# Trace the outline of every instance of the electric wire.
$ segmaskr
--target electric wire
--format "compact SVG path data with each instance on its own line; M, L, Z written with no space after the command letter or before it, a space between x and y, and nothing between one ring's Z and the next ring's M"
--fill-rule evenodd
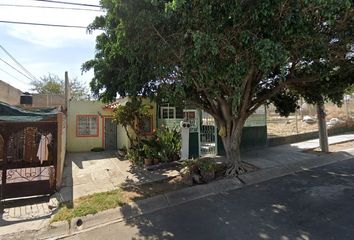
M39 80L30 72L20 63L3 47L0 43L0 48L16 63L24 72L34 80Z
M19 73L27 78L32 81L33 80L35 79L32 79L28 76L22 72L18 70L18 69L14 67L10 64L1 58L0 57L0 61L4 62L4 63Z
M63 1L47 0L31 0L34 1L42 2L51 3L63 4L72 5L80 6L93 7L97 7L101 8L101 6L99 5L90 4L78 3L69 2Z
M20 79L6 71L0 67L0 71L1 71L15 79L23 83L28 84L28 83Z
M0 20L0 23L15 24L30 25L39 26L56 27L70 28L74 28L87 29L87 26L68 25L55 24L39 23L30 22L12 21Z
M88 11L101 12L103 12L103 10L93 9L84 8L66 7L47 6L35 5L28 5L10 4L0 4L0 6L7 7L11 7L34 8L40 8L51 9L68 10Z

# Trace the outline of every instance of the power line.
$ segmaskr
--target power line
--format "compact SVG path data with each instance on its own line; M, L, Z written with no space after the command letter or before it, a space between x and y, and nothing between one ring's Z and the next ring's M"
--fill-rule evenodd
M56 27L73 28L78 28L85 29L88 27L84 26L68 25L54 24L40 23L28 22L24 22L12 21L0 20L0 23L17 24L28 25L43 26L52 27Z
M99 7L99 8L102 6L98 5L90 4L78 3L68 2L62 1L46 0L31 0L34 1L42 2L53 3L64 4L73 5L80 6L95 7Z
M31 73L21 64L3 47L0 43L0 48L16 63L20 68L34 80L39 80Z
M99 12L103 12L103 10L93 9L84 8L66 7L60 7L48 6L32 5L28 5L10 4L0 4L0 6L9 7L16 7L33 8L41 8L52 9L69 10L73 10L90 11Z
M16 71L27 78L32 81L33 80L35 79L32 79L26 75L22 72L18 70L18 69L14 67L10 64L1 58L0 57L0 61L4 62L5 64L9 66Z
M27 83L13 75L9 73L1 68L0 67L0 71L4 72L5 73L15 79L23 83L27 84L29 83Z

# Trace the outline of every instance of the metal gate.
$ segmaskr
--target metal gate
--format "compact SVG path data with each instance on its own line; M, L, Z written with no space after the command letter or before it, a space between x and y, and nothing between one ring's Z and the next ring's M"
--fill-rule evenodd
M27 123L11 122L0 122L0 162L1 184L0 189L1 193L0 200L5 199L39 195L45 195L55 192L56 167L57 153L57 122L31 122Z
M217 143L216 126L214 118L209 114L203 111L202 112L202 116L200 130L200 156L215 156L217 153Z

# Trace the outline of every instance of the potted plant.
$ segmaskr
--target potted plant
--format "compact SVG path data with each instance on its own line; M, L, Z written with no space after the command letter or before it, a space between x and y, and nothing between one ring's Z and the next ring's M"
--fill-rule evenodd
M153 152L149 146L145 144L143 147L145 157L144 155L144 164L145 166L149 166L153 164L154 163L153 160Z

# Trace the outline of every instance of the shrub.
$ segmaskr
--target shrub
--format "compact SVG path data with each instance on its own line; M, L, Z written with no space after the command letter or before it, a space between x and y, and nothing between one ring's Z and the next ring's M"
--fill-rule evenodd
M180 132L176 129L178 128L172 128L172 129L165 127L163 127L157 131L157 137L156 141L158 142L160 146L160 150L159 154L162 161L172 161L179 160L180 156L181 142L181 137Z
M93 152L99 152L104 151L104 148L100 147L95 147L90 150Z
M138 148L130 148L132 149L128 149L127 153L127 157L132 163L132 164L140 166L143 165L144 160L143 159L144 155L142 150Z

